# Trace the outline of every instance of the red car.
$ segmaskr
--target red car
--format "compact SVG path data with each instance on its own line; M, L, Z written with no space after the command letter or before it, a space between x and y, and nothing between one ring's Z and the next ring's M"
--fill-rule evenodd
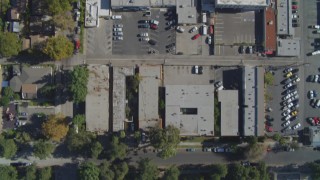
M155 24L151 24L150 28L154 30L158 29L158 26Z
M193 36L192 39L193 40L194 40L200 37L202 35L199 34L197 34Z
M272 132L273 131L272 127L271 127L267 125L266 124L265 128L267 132Z
M296 5L292 5L292 9L295 9L293 10L298 9L298 6Z

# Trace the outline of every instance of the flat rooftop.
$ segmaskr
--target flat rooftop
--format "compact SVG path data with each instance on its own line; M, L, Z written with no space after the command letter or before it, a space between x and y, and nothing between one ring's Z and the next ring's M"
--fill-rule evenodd
M124 124L126 120L126 115L125 111L126 103L126 76L130 76L134 75L134 68L132 67L113 67L113 116L112 121L113 119L112 126L112 130L115 132L122 130L124 130Z
M86 0L86 4L85 19L85 27L98 27L99 25L99 5L98 0Z
M275 10L273 8L269 7L267 7L265 11L265 16L266 30L265 35L266 35L265 39L266 43L266 50L269 50L276 51L276 19Z
M111 0L111 6L114 7L120 6L121 7L153 7L170 6L175 6L176 4L176 0L131 0L133 1L125 0Z
M239 136L239 107L238 94L238 90L221 90L219 91L218 92L218 99L221 104L220 108L221 110L220 117L221 115L221 136Z
M88 89L88 93L86 97L86 127L87 131L102 133L109 131L109 67L105 65L88 65L89 74L89 78L87 87Z
M216 0L216 4L219 5L238 5L255 6L267 6L268 4L268 0Z
M196 136L201 135L214 136L214 86L210 85L167 85L165 88L166 117L166 126L172 125L180 129L180 135L192 135Z
M139 128L146 130L151 127L158 127L162 124L161 123L159 116L159 109L158 107L160 78L161 66L140 66L139 68L139 72L141 79L140 83L139 84Z
M291 0L277 0L277 34L280 35L292 35L294 34L294 30L292 26L292 20L291 15L292 17L292 11Z
M300 39L297 38L293 39L282 39L278 38L277 41L277 55L280 56L299 56L300 54Z
M243 109L244 121L243 123L244 127L244 135L247 136L255 136L256 132L256 120L255 122L256 116L256 107L255 109L256 101L256 94L255 90L256 78L255 67L251 67L245 66L243 69L243 85L244 105L244 111Z
M189 1L181 0L177 0L176 13L177 11L178 19L178 24L196 24L197 22L197 12L196 7L193 0Z

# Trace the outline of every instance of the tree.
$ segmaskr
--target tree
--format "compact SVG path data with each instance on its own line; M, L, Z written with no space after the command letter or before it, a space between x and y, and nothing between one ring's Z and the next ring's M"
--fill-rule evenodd
M10 87L5 87L3 90L3 96L6 96L10 98L14 96L15 93L14 92L12 88Z
M13 139L6 139L2 138L0 141L0 154L1 156L9 159L13 157L16 153L17 152L17 148L16 144Z
M122 139L126 137L125 131L122 130L118 133L120 133L119 137Z
M71 75L71 80L70 91L72 92L73 96L73 101L77 104L81 102L85 101L85 100L87 93L87 86L89 74L89 72L87 68L82 66L76 66L72 72Z
M47 0L48 8L49 12L55 15L56 14L58 14L64 12L70 11L72 8L70 4L70 3L74 1L72 0Z
M263 180L268 180L270 179L269 175L267 171L267 168L265 162L262 161L258 163L257 169L258 169L260 173L260 178L258 179Z
M173 165L174 166L170 166L165 172L163 178L165 180L177 180L179 179L180 171L177 166Z
M267 85L273 85L274 81L274 77L272 73L271 72L267 72L266 74L265 72L264 78L266 86Z
M18 37L15 33L7 32L0 32L0 55L5 57L9 57L17 55L20 51L22 46L22 44Z
M125 162L120 162L122 163L114 164L112 168L113 168L115 175L116 179L119 180L123 180L127 174L129 170L128 164Z
M228 169L226 165L224 164L214 164L216 165L212 165L212 171L210 172L212 179L218 179L223 178L227 175L228 171Z
M24 179L27 180L36 180L37 176L36 178L36 172L37 170L35 165L33 164L30 166L26 167L25 172L26 170L26 173Z
M38 179L41 180L50 180L52 176L52 171L51 167L44 167L46 168L42 168L38 170Z
M248 145L246 149L245 147L245 152L244 154L247 159L249 159L253 160L258 158L263 154L264 150L263 145L256 143L254 143L256 144Z
M74 48L74 44L64 36L58 35L60 36L54 37L52 37L47 40L42 50L44 54L48 55L51 59L55 60L59 60L66 59L72 56Z
M73 31L74 25L74 21L72 16L70 12L61 12L61 13L54 15L53 18L54 25L58 28L62 28L60 29L65 30Z
M31 137L30 136L27 132L23 131L24 132L17 132L15 138L16 141L20 143L27 143L31 141Z
M80 166L79 172L80 176L79 176L81 180L99 180L99 176L100 172L99 168L94 164L91 162L86 162Z
M113 180L115 176L115 174L112 170L110 166L111 166L109 162L107 161L103 161L99 167L100 169L100 180Z
M100 142L96 141L97 142L92 143L91 147L90 151L91 149L91 157L94 158L98 158L98 157L102 151L103 149L103 148Z
M165 159L174 156L176 153L176 149L178 145L180 142L180 130L171 125L170 125L165 128L167 129L152 128L150 131L150 141L152 145L153 146L158 149L162 149L163 152L160 152L160 157Z
M142 159L138 162L138 179L141 180L154 180L158 179L159 172L156 165L152 164L150 159L146 158Z
M141 132L139 131L135 131L134 134L134 139L137 140L135 141L139 143L141 139Z
M35 156L41 159L44 159L48 157L53 153L54 149L54 145L49 142L48 142L41 140L36 143L35 142L34 149L34 156Z
M78 114L74 116L72 120L72 122L74 125L81 126L85 124L85 116L81 114Z
M273 140L278 141L282 138L281 137L280 134L277 133L273 135Z
M109 157L111 160L118 159L122 160L126 157L127 151L127 145L123 143L119 142L119 138L117 136L113 136L112 139L109 151L108 150Z
M17 171L14 167L10 166L0 165L0 169L1 179L4 180L17 180L18 175Z
M4 97L1 97L0 101L0 105L3 106L8 106L10 102L10 98L6 96L2 96Z
M1 16L5 16L7 12L10 7L10 0L4 0L0 1L1 12ZM0 30L1 31L2 31L2 27Z
M319 180L320 178L320 164L318 161L316 162L307 163L307 165L312 171L312 179Z
M58 115L51 115L49 116L47 121L42 124L42 131L45 136L50 139L54 141L58 142L67 135L69 127L65 117L61 114L56 114Z
M88 151L89 147L91 143L96 137L93 133L85 131L84 131L80 133L75 133L74 131L70 131L67 138L67 147L70 152L74 152L86 154Z

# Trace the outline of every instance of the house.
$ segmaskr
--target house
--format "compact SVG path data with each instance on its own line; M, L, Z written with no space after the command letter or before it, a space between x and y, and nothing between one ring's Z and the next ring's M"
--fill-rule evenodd
M11 21L19 21L20 19L20 14L17 8L11 8L8 12L7 16L8 14L8 20Z
M12 73L12 77L9 82L9 86L13 89L14 92L20 93L21 92L22 99L34 99L38 97L37 92L38 94L38 90L47 84L50 84L52 81L52 68L50 67L33 66L29 67L25 67L13 66Z
M18 33L20 32L20 23L18 22L10 22L10 27L9 31L11 32Z

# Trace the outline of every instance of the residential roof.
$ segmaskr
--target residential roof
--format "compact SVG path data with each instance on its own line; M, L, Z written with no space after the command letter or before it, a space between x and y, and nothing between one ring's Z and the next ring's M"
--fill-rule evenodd
M16 72L12 79L11 79L9 83L14 92L20 92L23 84L37 84L38 89L39 89L48 83L51 83L52 79L52 68L50 67L35 66L27 67L22 67L21 71L19 68L19 66L14 66L14 71L16 71Z
M113 119L113 125L112 129L114 132L122 130L124 130L124 125L126 120L126 115L125 111L126 107L126 76L133 76L134 74L134 68L132 67L113 67Z
M292 11L291 0L277 0L277 34L280 35L294 35L294 30L292 26L292 20L291 15L292 17Z
M86 4L85 19L85 27L99 27L99 16L98 11L99 13L99 8L97 0L86 0Z
M22 45L22 50L29 49L31 46L31 39L27 38L23 38Z
M214 136L214 86L210 85L167 85L165 88L166 118L166 126L172 125L180 129L180 135L203 135Z
M31 47L33 47L33 46L45 41L50 37L48 36L34 35L30 35L30 39Z
M176 13L177 11L178 19L178 24L196 24L197 22L197 10L195 4L192 4L192 1L178 0L177 0ZM189 2L191 3L186 3Z
M19 33L20 31L20 23L18 22L10 22L11 29L10 27L11 31L12 32Z
M19 13L17 8L11 8L9 12L9 20L19 20L20 16L20 13Z
M221 104L220 107L221 107L221 111L220 115L221 119L221 136L239 136L239 108L238 94L238 90L222 90L218 91L218 99Z
M87 131L102 133L109 131L109 67L105 65L90 65L87 67L89 71L89 75L87 87L88 92L86 98L86 127Z
M265 24L266 30L266 35L265 40L266 38L266 44L265 49L268 50L276 51L276 23L275 12L273 8L269 7L267 7L265 11L265 19L266 26Z
M139 74L141 78L139 85L139 128L146 130L151 127L158 127L162 124L161 123L159 116L159 110L158 103L159 105L158 99L159 101L159 89L160 79L161 67L159 66L140 66L139 69Z
M22 87L22 91L21 89L22 95L22 99L32 99L37 98L37 85L35 84L23 84Z
M299 56L300 54L300 40L299 38L291 39L284 39L278 38L277 41L277 55L280 56Z

